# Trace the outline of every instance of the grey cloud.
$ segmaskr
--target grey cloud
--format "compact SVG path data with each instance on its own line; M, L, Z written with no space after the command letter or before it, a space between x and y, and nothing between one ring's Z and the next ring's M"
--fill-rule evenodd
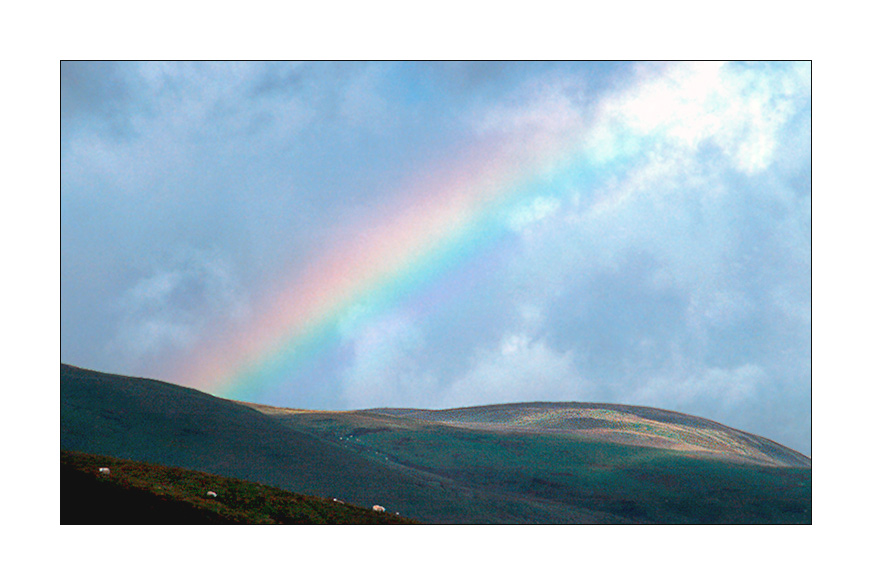
M267 65L262 74L252 85L250 92L254 97L271 97L275 94L284 95L298 91L303 87L305 74L302 70L304 64L271 63Z
M80 132L87 128L96 129L110 140L128 139L134 128L130 121L130 110L140 102L143 86L139 84L133 70L135 65L122 62L92 62L62 61L60 69L61 103L61 130L62 140L66 141L72 133Z
M117 331L107 350L133 371L140 371L145 363L154 362L172 363L177 352L191 347L207 331L210 323L220 321L231 323L247 316L249 308L245 293L241 289L230 265L216 254L190 249L177 252L163 265L155 266L151 273L140 279L123 293L114 309L117 316Z
M609 377L622 371L629 362L637 368L643 361L649 365L675 342L679 332L683 330L688 299L687 293L670 287L660 287L654 280L658 265L653 259L641 252L627 258L618 269L593 272L576 281L548 303L545 329L550 332L556 346L562 348L577 347L586 356L599 377Z
M748 417L744 414L761 404L760 395L771 381L764 368L757 364L747 363L730 368L707 367L703 364L677 356L660 374L652 376L630 393L634 402L700 415L729 425ZM745 430L750 430L745 423Z

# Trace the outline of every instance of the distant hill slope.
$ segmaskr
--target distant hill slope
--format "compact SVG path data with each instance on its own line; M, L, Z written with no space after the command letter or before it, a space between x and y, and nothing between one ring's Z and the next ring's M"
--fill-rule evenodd
M708 420L676 412L647 407L612 404L567 402L561 403L536 402L532 403L502 404L442 410L398 409L374 409L366 411L417 420L442 423L464 428L501 431L536 432L558 431L567 432L589 439L676 450L699 456L782 467L811 467L811 460L804 455L767 439Z
M811 475L809 459L765 439L687 415L637 407L567 403L499 405L446 411L395 409L337 412L306 411L235 402L166 383L91 372L65 365L61 367L61 448L181 467L255 481L304 494L340 499L367 508L376 503L409 518L438 523L805 523L811 522Z
M61 524L412 524L416 522L393 514L381 513L330 500L296 494L260 484L178 468L168 467L103 456L61 451ZM106 467L109 474L101 474L98 469Z

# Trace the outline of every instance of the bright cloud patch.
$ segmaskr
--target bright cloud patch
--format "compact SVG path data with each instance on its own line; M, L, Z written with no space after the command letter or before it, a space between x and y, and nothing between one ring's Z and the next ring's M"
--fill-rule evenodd
M537 197L530 203L519 207L512 212L509 218L509 224L513 230L520 231L530 225L542 220L550 216L556 212L560 206L560 202L557 198L541 197Z
M343 397L346 408L362 408L412 403L408 396L428 396L435 390L435 379L430 375L422 373L417 366L423 346L420 330L407 315L393 314L382 319L371 321L360 327L354 327L354 316L346 325L345 345L350 355L350 362L342 372ZM363 314L361 310L354 312L358 319Z
M468 372L452 384L440 401L442 407L450 407L540 400L546 401L577 400L584 395L585 385L579 374L575 371L571 353L556 353L541 340L531 339L523 334L512 334L504 337L497 348L486 351L477 356Z

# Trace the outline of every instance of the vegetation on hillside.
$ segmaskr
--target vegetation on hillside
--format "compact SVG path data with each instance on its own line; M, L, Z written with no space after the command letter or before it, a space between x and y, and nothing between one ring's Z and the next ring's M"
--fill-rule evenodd
M343 503L321 498L296 494L261 484L183 469L126 460L105 456L61 451L61 524L404 524L417 523L390 511L378 512ZM100 473L99 468L109 468L109 474Z
M479 507L492 504L480 494L501 495L503 499L549 511L557 518L560 513L586 511L589 521L617 523L722 523L745 524L770 523L806 524L811 522L811 469L806 467L779 467L691 456L684 452L592 440L569 433L480 430L426 422L395 421L388 415L312 412L280 417L285 424L335 443L363 457L440 478L439 489L477 494L465 501L471 512L484 513Z
M236 500L218 500L201 505L206 490L221 491L198 482L190 492L170 495L173 501L198 508L199 522L234 521L234 510L243 510L249 521L347 521L326 515L303 516L287 513L267 503L267 489L285 490L331 502L334 497L367 510L376 503L404 517L430 523L725 523L811 523L811 469L806 458L759 438L729 432L720 444L728 446L729 458L702 456L693 449L667 449L613 441L613 435L599 434L605 423L583 430L558 428L554 423L502 429L495 417L518 419L517 413L531 405L506 405L475 409L476 423L489 422L483 427L459 425L460 420L421 420L420 412L325 412L290 410L239 403L162 382L106 374L61 366L61 449L193 470L222 477L257 482L262 488ZM634 407L632 416L669 417L666 421L642 422L658 433L674 431L678 441L685 424L697 442L703 431L727 432L710 422L672 413L645 413ZM779 465L764 465L734 456L746 445ZM156 487L141 500L146 508L172 484L148 480ZM108 490L101 477L70 480ZM637 433L641 427L626 417L613 421ZM188 509L173 511L177 518L187 518ZM76 498L64 500L73 514ZM245 502L245 506L227 506L234 501Z

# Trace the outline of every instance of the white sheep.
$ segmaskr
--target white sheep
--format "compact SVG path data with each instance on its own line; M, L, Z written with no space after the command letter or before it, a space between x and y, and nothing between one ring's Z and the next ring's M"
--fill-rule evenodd
M110 469L107 467L100 467L98 470L100 474L109 475L110 473Z
M379 505L375 505L371 508L375 511L378 512L385 512L385 508Z

